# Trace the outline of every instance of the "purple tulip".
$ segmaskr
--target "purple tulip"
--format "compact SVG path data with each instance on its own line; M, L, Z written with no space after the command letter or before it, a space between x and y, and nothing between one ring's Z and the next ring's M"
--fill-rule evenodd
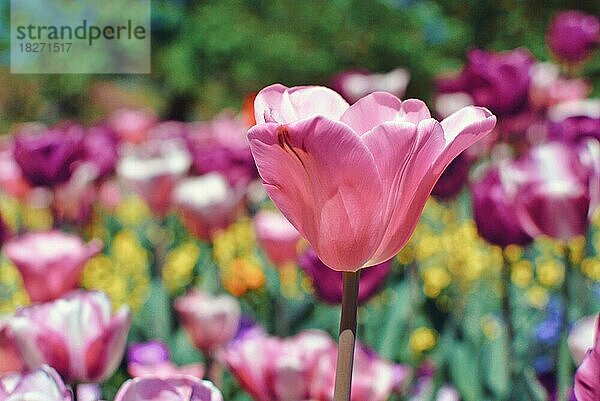
M566 102L555 106L548 111L548 115L550 120L550 136L555 139L576 142L580 142L590 138L594 138L600 141L600 100L585 99L576 101Z
M398 68L386 73L378 74L363 70L356 70L343 72L333 77L332 82L332 88L342 95L349 103L354 103L363 97L377 91L382 91L391 93L399 98L403 98L410 79L410 73L406 70L402 68Z
M477 182L472 187L472 197L474 218L480 236L490 243L504 247L511 244L526 245L532 241L532 237L526 233L517 219L514 207L514 203L511 195L508 190L506 182L504 183L500 168L495 168L488 171L484 178Z
M311 248L300 257L299 264L306 274L311 278L316 296L325 302L335 304L339 304L342 300L343 278L343 273L329 268L320 260L312 248ZM359 303L363 303L379 292L382 288L391 270L392 262L387 261L378 265L371 267L362 270L360 278L359 295L358 297Z
M530 79L530 69L534 62L533 56L526 49L518 49L507 52L490 52L476 48L469 53L467 62L463 70L457 78L442 78L437 81L438 91L442 93L450 93L461 92L470 95L475 104L489 108L494 114L504 116L521 112L527 102Z
M126 356L128 363L134 363L146 365L164 362L170 360L169 350L166 344L158 340L154 340L142 343L133 343L128 347Z
M470 169L474 161L472 156L464 152L452 161L448 167L442 174L432 191L433 196L439 199L449 199L454 197L459 194L468 180Z
M111 304L107 296L99 292L74 291L69 296L51 302L35 305L18 310L10 322L17 345L29 368L36 368L48 364L58 371L68 382L102 382L112 375L122 359L131 319L130 310L125 306L112 315Z
M600 196L600 159L597 142L590 142L588 147L571 146L561 142L551 142L533 148L522 158L514 163L516 182L515 209L520 223L525 231L532 236L546 235L559 240L568 240L585 233Z
M72 172L72 165L81 157L81 147L83 135L83 129L75 125L67 125L62 127L58 126L39 133L28 132L24 130L16 134L14 145L14 158L21 168L24 176L33 186L51 186L68 181Z
M160 378L151 376L132 379L125 382L121 387L115 397L114 401L224 401L220 392L211 382L202 380L192 376L179 375L166 378Z
M56 401L73 401L73 396L71 390L66 387L61 378L55 370L47 366L43 366L26 374L22 374L14 373L0 376L0 400L4 401L33 400Z
M594 347L589 350L583 362L576 371L575 378L574 392L578 401L595 401L600 400L600 317L597 321L595 343Z
M548 45L552 51L558 58L567 62L575 63L583 60L588 57L600 42L600 19L596 16L574 10L570 10L559 13L553 20L550 25L546 36L546 40Z
M232 186L245 185L258 176L246 136L247 128L241 118L222 115L210 121L197 123L192 125L188 134L188 145L193 158L193 168L200 175L216 171L226 177Z

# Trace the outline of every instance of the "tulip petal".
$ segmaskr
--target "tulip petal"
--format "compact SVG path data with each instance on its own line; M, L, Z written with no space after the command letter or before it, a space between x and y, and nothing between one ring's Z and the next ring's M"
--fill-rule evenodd
M357 270L364 264L377 246L380 238L379 227L381 212L382 187L373 156L358 136L346 125L321 117L316 117L287 125L259 124L249 131L250 145L266 190L274 202L286 217L313 246L323 262L336 270Z
M450 162L467 148L476 142L488 133L495 127L496 122L496 118L488 109L481 107L470 106L463 108L441 121L441 125L444 131L444 135L446 140L446 148L443 154L436 164L436 171L445 169Z
M337 93L329 88L317 86L304 86L288 88L280 84L274 84L260 91L255 100L255 117L258 124L268 122L289 123L303 119L320 115L335 120L339 119L349 106L347 102Z
M410 122L417 125L420 121L430 119L431 115L429 110L426 104L422 101L418 99L408 99L403 101L399 116L400 120Z
M130 310L126 307L122 307L113 317L108 325L101 335L90 343L85 356L86 372L86 377L90 377L90 381L103 381L117 368L122 358L131 320Z
M364 141L372 153L376 161L378 169L383 181L384 193L389 194L385 202L385 221L387 225L384 236L377 250L372 256L367 265L371 266L380 263L390 258L401 249L412 233L417 222L426 199L435 183L430 176L431 166L445 145L442 128L438 122L432 119L424 120L417 126L408 122L390 122L382 124L363 136ZM411 204L420 202L419 207L413 208Z
M396 119L402 106L402 102L396 97L386 92L376 92L362 98L347 109L339 120L351 127L354 131L360 135L369 131L376 126L387 121L391 121Z

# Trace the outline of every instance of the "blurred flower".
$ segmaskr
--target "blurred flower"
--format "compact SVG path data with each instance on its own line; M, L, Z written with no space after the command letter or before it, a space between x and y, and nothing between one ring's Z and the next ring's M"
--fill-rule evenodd
M12 149L0 150L0 190L3 194L17 198L23 198L29 190L30 186L26 180L19 165L14 158L14 153Z
M587 164L582 160L587 157L591 163L600 164L600 159L594 160L599 156L587 148L579 149L560 142L550 142L533 148L522 158L514 163L514 169L516 187L515 204L516 213L523 228L530 236L538 236L543 234L559 240L568 240L585 233L600 193L600 171L594 171L595 167Z
M399 98L403 98L410 79L410 74L406 69L398 68L386 73L379 74L361 70L347 71L334 76L332 80L332 88L344 97L351 104L356 102L361 98L374 92L381 91L389 92Z
M202 380L192 376L180 375L167 378L160 378L151 376L131 379L125 382L120 388L113 401L161 401L165 400L174 401L223 401L221 393L211 382Z
M245 96L242 104L241 111L241 117L244 124L246 128L249 128L256 124L256 120L254 114L254 103L257 93L256 91Z
M488 108L495 114L504 116L513 114L522 111L527 102L530 79L529 71L534 61L533 56L525 49L517 49L505 52L492 52L480 49L474 49L467 55L467 62L459 76L452 78L440 78L437 82L437 88L439 93L465 93L472 97L474 103Z
M538 340L544 345L555 346L560 340L561 330L563 319L563 314L561 302L556 298L550 298L546 307L545 310L547 314L545 318L535 329L535 334Z
M171 362L168 349L166 345L160 341L156 340L143 343L135 343L129 346L127 352L127 366L128 372L132 377L153 376L163 378L168 378L173 376L185 374L201 378L204 374L204 368L202 364L192 364L180 367Z
M224 229L236 218L241 198L241 194L235 191L221 174L215 172L198 177L191 177L183 179L176 186L173 196L173 202L181 214L186 228L197 237L204 240L210 240L218 230Z
M567 62L575 63L587 58L600 42L600 21L597 16L588 14L574 10L567 10L556 15L550 24L546 37L547 44L551 50L558 58Z
M97 172L95 167L89 164L85 163L77 166L74 171L70 179L66 183L60 184L55 187L52 206L57 221L62 222L72 222L82 225L90 220L92 213L93 205L96 200L97 191L93 181L97 178Z
M443 119L449 116L455 112L465 107L473 105L473 100L470 95L464 92L454 92L450 93L441 93L436 95L435 100L435 109L438 116Z
M289 262L295 262L297 258L297 249L298 243L301 237L299 233L279 211L275 210L263 210L254 215L253 224L257 239L260 246L270 262L276 266L280 267Z
M120 141L134 143L140 143L147 139L148 130L155 125L158 119L156 115L148 111L144 110L121 109L113 113L109 118L107 122L107 127L116 134Z
M311 279L316 296L327 303L340 304L342 300L343 280L343 276L342 272L335 271L329 268L320 261L314 250L309 249L299 258L299 265ZM391 270L392 264L390 260L362 271L360 277L360 282L358 299L359 303L364 303L379 292L385 284Z
M73 396L71 390L66 387L61 378L54 369L45 365L25 374L14 373L0 376L0 400L8 401L29 400L58 401L73 401Z
M241 118L225 115L221 115L210 121L191 124L189 133L187 137L189 146L193 159L193 168L200 175L212 172L217 172L223 175L229 182L234 187L247 185L257 175L255 166L246 136L247 127Z
M584 100L572 101L559 104L550 109L548 113L550 122L550 134L555 139L577 142L581 142L589 138L595 138L600 141L600 99L588 99Z
M204 352L211 352L223 346L233 339L237 332L241 317L241 308L239 302L234 298L224 294L213 296L198 290L193 290L187 294L175 300L174 307L184 327L192 342L196 347Z
M130 183L149 205L153 212L160 216L164 216L171 204L171 195L177 180L186 174L191 164L191 157L181 140L154 140L132 147L126 147L117 166L117 173L125 182Z
M431 194L435 197L441 199L447 199L452 198L460 193L468 179L471 166L474 162L474 158L465 152L463 152L453 160L442 174L433 189Z
M402 392L411 378L412 373L409 367L402 365L394 364L382 359L371 350L359 343L356 348L353 370L353 376L351 396L351 401L386 401L393 392ZM334 379L334 374L337 361L337 351L333 342L334 346L327 349L319 355L311 385L311 392L312 398L321 401L333 401Z
M266 189L276 205L286 217L311 244L322 261L331 268L342 271L354 271L381 263L393 257L409 240L432 188L443 171L457 155L493 129L496 119L486 109L473 107L464 108L440 123L432 119L425 103L415 99L402 102L391 94L380 92L366 96L350 107L336 92L322 87L305 87L287 88L281 85L272 85L258 93L255 104L257 124L248 133L253 154Z
M592 349L589 350L583 362L576 371L575 378L574 392L578 401L595 401L600 399L600 317L595 321L597 321L595 340L595 344Z
M0 249L1 249L3 245L8 239L10 235L10 234L9 230L4 221L1 214L0 215Z
M13 372L21 372L25 370L25 365L22 357L17 347L11 328L10 328L8 319L0 316L0 376L6 373Z
M77 236L54 230L53 231L28 233L7 242L4 247L5 254L15 265L23 277L25 287L30 297L33 302L42 302L55 299L77 287L84 266L88 259L100 252L102 246L98 239L86 244Z
M514 207L514 203L506 184L503 180L504 176L501 172L503 168L495 168L488 171L483 179L475 183L472 187L472 191L473 213L479 234L487 241L493 244L505 247L511 244L526 245L530 243L532 239L524 230L518 221Z
M81 156L81 146L83 135L83 129L76 125L66 125L47 129L43 129L39 132L34 132L38 129L23 128L16 134L14 144L14 158L21 168L24 176L33 186L51 186L68 181L72 172L72 166Z
M461 399L460 395L456 388L450 385L447 384L442 386L439 390L437 395L435 399L435 401L460 401Z
M574 324L570 332L568 339L568 343L571 354L576 364L580 365L583 361L589 349L593 348L594 344L594 334L598 324L599 317L596 315L592 315L581 319Z
M411 350L415 353L419 354L425 351L432 349L436 345L437 341L437 336L435 331L429 328L425 327L419 327L412 332L409 341L409 346Z
M118 157L117 146L117 142L110 131L105 126L97 126L89 129L83 139L82 148L83 146L83 158L84 162L88 163L94 167L94 173L96 178L103 178L108 176L114 172L115 167Z
M69 296L50 302L32 306L18 310L10 322L19 349L29 368L33 369L45 364L52 366L69 382L101 382L110 377L121 361L130 324L130 313L128 307L122 307L115 315L111 316L111 303L105 294L98 292L73 291Z
M165 262L161 270L161 275L166 288L171 293L175 293L183 290L191 283L194 276L194 269L201 254L200 249L194 241L188 241L169 251L165 259Z
M567 79L561 76L559 67L553 63L547 62L541 62L534 65L530 70L531 82L529 92L529 99L531 104L535 107L541 109L545 109L564 102L573 101L583 99L590 93L591 87L589 83L581 79Z
M79 383L76 387L76 398L75 396L76 401L97 401L101 400L102 396L101 388L99 384L95 383Z

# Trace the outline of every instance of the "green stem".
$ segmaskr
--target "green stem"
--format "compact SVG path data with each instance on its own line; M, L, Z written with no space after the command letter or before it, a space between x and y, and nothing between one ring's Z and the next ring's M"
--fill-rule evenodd
M515 375L515 349L514 344L515 338L515 334L513 319L513 311L511 299L511 265L506 256L505 252L503 252L502 281L502 316L506 328L507 338L507 364L506 368L508 372L509 383L514 383ZM512 398L510 390L506 397L507 401Z
M357 318L358 298L359 280L360 272L343 272L343 293L341 314L337 364L335 382L334 401L350 401L351 397L351 388L356 336Z
M558 386L557 401L568 401L568 394L572 384L572 362L568 347L568 339L570 319L570 305L571 295L570 282L569 278L571 273L571 255L568 245L565 244L563 250L565 270L564 275L564 279L561 290L563 301L563 313L561 325L561 335L557 363L557 372Z

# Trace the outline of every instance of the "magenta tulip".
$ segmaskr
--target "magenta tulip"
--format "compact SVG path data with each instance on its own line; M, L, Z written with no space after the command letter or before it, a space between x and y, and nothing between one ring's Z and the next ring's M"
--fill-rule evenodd
M211 382L202 380L191 376L180 375L167 378L149 377L137 378L126 381L121 387L115 397L114 401L224 401L220 392Z
M589 224L589 220L596 207L600 193L600 157L597 151L598 143L590 143L590 148L579 148L559 142L550 142L531 149L527 155L515 163L517 177L515 202L517 215L522 226L528 234L535 237L543 234L559 240L568 240L585 233Z
M4 222L4 221L1 214L0 215L0 249L4 243L8 240L9 236L9 232L8 228Z
M89 259L100 251L102 246L98 239L86 244L77 236L54 230L46 232L32 232L13 239L6 243L4 249L5 254L14 264L22 275L25 288L32 302L43 302L52 300L60 297L73 289L77 288L84 265Z
M343 283L342 273L331 269L324 265L313 250L309 248L299 259L299 264L306 274L311 278L316 297L328 303L338 304L342 303ZM361 272L358 299L359 304L367 301L382 289L391 270L392 265L392 261L387 261L368 269Z
M398 68L386 73L377 74L362 70L349 71L343 72L333 77L332 82L332 87L346 99L349 103L353 103L361 98L374 92L381 91L388 92L400 98L404 97L405 92L410 79L410 73L406 70L402 68Z
M154 340L141 343L133 343L128 347L126 355L128 364L135 363L135 364L148 365L165 362L170 360L169 350L166 344L158 340Z
M117 167L117 174L127 183L131 185L146 201L154 213L160 216L164 216L171 204L171 195L177 181L187 173L191 164L191 158L183 141L175 139L171 140L159 140L149 141L139 145L123 149L124 156L119 161Z
M223 294L214 297L198 290L194 290L187 294L176 299L174 306L183 325L193 344L199 349L205 352L211 352L225 345L234 338L240 325L241 313L241 308L239 302L233 297Z
M572 101L559 104L553 107L547 112L550 120L550 135L554 139L572 142L582 142L590 138L594 138L600 141L600 99L585 99Z
M55 301L20 309L11 320L10 324L19 348L29 368L36 368L44 364L48 364L58 371L69 382L101 382L107 379L117 368L122 358L130 323L130 311L125 305L116 314L111 316L111 302L105 294L98 292L75 291L68 296Z
M260 246L271 263L276 266L280 267L287 263L295 262L297 258L297 253L298 243L301 237L299 233L279 211L262 210L255 215L253 220L255 233Z
M506 52L491 52L479 49L475 49L469 53L467 63L459 76L452 78L442 78L437 80L437 85L439 93L466 93L471 96L475 104L487 107L494 113L498 115L511 115L521 112L526 105L530 80L530 70L534 61L532 55L526 49L517 49Z
M596 401L600 399L600 318L598 317L596 329L595 344L593 348L589 350L583 362L579 367L575 375L575 382L574 389L575 395L578 401Z
M51 186L68 181L72 172L72 166L81 156L81 147L83 135L83 129L75 125L66 125L44 130L38 134L35 129L24 129L16 135L14 145L14 158L21 168L24 176L33 186Z
M179 367L170 360L169 351L166 345L160 341L156 340L143 343L134 343L129 346L127 352L127 366L128 372L132 377L153 376L162 378L166 378L177 375L189 375L197 377L203 377L205 370L203 364L191 364Z
M173 197L173 202L176 208L180 213L186 228L197 237L204 240L210 240L216 232L225 228L234 221L238 214L242 193L231 187L226 178L219 173L215 172L198 177L190 177L180 180L174 190Z
M31 400L48 401L73 401L73 396L71 390L66 387L61 378L55 370L47 366L43 366L26 374L13 373L8 375L0 376L0 401L27 401Z
M97 126L89 129L84 138L82 143L83 151L83 160L94 167L94 172L96 177L101 178L107 177L114 172L115 166L118 159L117 144L116 138L112 134L105 126Z
M486 108L466 107L440 122L433 119L424 103L415 99L402 102L391 94L379 92L366 96L351 106L332 90L321 87L297 87L289 89L278 84L263 89L257 96L255 103L257 125L249 129L250 146L266 190L276 205L297 230L309 241L323 262L335 270L351 272L381 263L393 257L405 244L414 230L427 198L440 175L452 160L466 148L490 132L495 125L496 119Z
M474 157L464 152L453 160L441 176L431 192L433 196L439 199L445 200L453 198L459 194L467 182L469 177L470 168L475 161Z
M600 43L600 20L597 16L588 14L574 10L570 10L559 13L551 23L546 36L546 40L548 45L552 51L559 59L573 63L581 61L590 56L592 52Z
M526 245L532 242L533 238L527 233L519 222L515 211L514 196L506 180L506 176L511 174L510 166L502 166L498 168L494 168L488 171L484 177L472 185L472 198L474 219L480 236L490 243L504 247L511 244Z

